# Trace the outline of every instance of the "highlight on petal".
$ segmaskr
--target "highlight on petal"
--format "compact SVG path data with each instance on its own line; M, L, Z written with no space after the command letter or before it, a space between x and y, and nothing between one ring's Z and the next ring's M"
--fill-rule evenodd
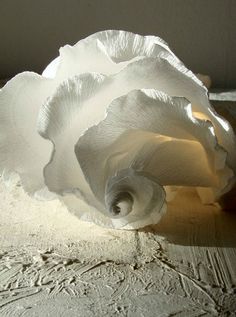
M138 67L134 78L137 83L130 89L154 88L165 92L173 96L185 96L192 104L194 115L198 116L199 113L205 115L205 119L211 121L216 132L219 142L226 150L229 154L227 160L229 165L236 171L236 155L235 151L236 143L234 134L232 129L228 122L215 113L208 100L207 90L200 80L190 71L183 64L174 54L163 40L155 36L144 36L120 30L107 30L98 32L83 39L73 46L67 45L60 49L60 56L50 64L42 74L47 77L52 77L56 75L55 80L59 83L76 75L87 72L97 72L109 75L116 74L131 64L134 69ZM153 63L149 58L157 59L156 61L160 66L153 69ZM116 97L129 91L124 91L120 93L117 86L118 91ZM140 78L144 86L141 88ZM156 84L152 85L153 79ZM136 65L137 60L141 62ZM120 86L124 86L123 82ZM145 64L147 69L145 70Z
M57 80L61 81L86 72L99 72L108 75L117 73L130 63L144 57L172 57L177 62L181 63L168 46L161 38L154 36L144 36L125 31L111 30L98 32L81 40L73 46L69 45L60 48L60 55L49 64L43 72L42 75L46 77L52 78L56 77Z
M194 80L190 80L190 73L185 73L175 67L167 60L146 58L130 64L117 74L110 77L97 74L82 74L63 83L43 107L39 117L39 131L42 136L52 141L54 145L54 150L50 161L44 171L46 183L50 190L62 194L76 188L77 195L102 212L104 212L104 204L101 200L104 194L97 199L85 180L76 160L74 152L74 146L82 134L90 127L97 124L105 118L108 105L116 98L126 94L131 90L146 87L159 89L170 95L185 96L192 102L191 106L187 104L184 111L185 115L192 120L191 127L191 137L180 133L179 138L194 138L195 125L204 126L197 137L208 152L207 157L211 161L210 166L214 166L218 169L217 164L225 164L226 153L222 149L215 154L216 141L209 145L207 140L216 140L214 133L215 129L210 123L209 118L214 118L207 107L208 102L205 89L201 87ZM162 116L162 124L175 136L178 131L183 131L182 117L178 117L179 128L176 127L175 119L172 124L168 124L169 116L164 112ZM143 104L147 103L147 107L133 108L131 114L128 109L127 114L119 120L126 123L125 130L133 126L127 119L127 115L131 117L135 114L145 113L148 107L148 101L144 100ZM229 180L228 175L223 183L222 175L219 193L214 193L210 201L218 195ZM227 132L220 126L220 132L227 138ZM195 118L196 114L204 116L202 120ZM145 124L149 124L145 118L145 114L141 118ZM189 177L193 170L189 167ZM203 197L204 189L199 191ZM200 187L202 182L196 182ZM167 106L164 102L163 109ZM170 111L175 112L174 107ZM178 111L180 111L181 107L177 107ZM174 186L165 185L169 188Z
M98 32L89 36L82 41L89 43L95 40L99 40L102 44L106 52L112 60L116 63L120 63L131 60L136 57L141 56L145 57L172 56L177 60L179 60L170 49L167 43L162 39L156 36L144 36L130 32L119 30L108 30L104 31ZM79 45L81 41L76 44Z
M127 61L119 63L115 63L110 57L106 51L102 43L98 39L94 39L89 41L86 39L79 41L75 46L66 45L60 48L60 55L49 64L43 72L42 75L46 77L53 78L59 83L67 79L77 75L89 72L93 72L102 73L108 75L118 72L124 68L130 61ZM142 57L138 56L132 59L131 61L137 60Z
M151 89L136 90L113 101L108 109L106 118L98 124L88 129L78 141L75 148L76 155L86 179L98 200L102 202L104 198L106 185L110 178L114 176L118 171L130 168L136 171L145 173L156 180L160 186L190 186L211 188L215 200L232 177L232 171L225 165L226 153L217 143L216 137L211 132L211 123L193 117L190 103L185 98L169 97L165 94Z
M132 62L118 73L111 76L107 77L106 84L107 89L104 88L103 95L98 96L97 101L101 98L100 105L101 108L106 108L113 99L128 93L129 91L134 89L153 88L164 92L171 96L183 96L189 100L192 105L193 115L198 118L203 118L212 122L214 130L218 139L220 145L222 145L229 154L227 158L228 163L236 172L236 140L232 128L229 123L218 115L211 106L209 102L206 89L200 82L193 73L187 70L185 66L172 58L170 57L165 59L161 58L144 58L140 60Z
M41 107L39 115L37 128L39 133L43 138L51 140L54 149L51 153L51 159L44 169L45 182L50 190L61 195L69 190L76 189L80 198L84 199L97 208L100 208L94 199L90 189L84 178L74 152L74 147L80 135L90 126L100 121L100 117L101 109L98 107L99 103L104 101L98 97L106 77L102 75L93 73L95 74L85 74L67 81L60 85L52 97L48 99L46 103Z
M52 79L56 77L57 70L59 66L60 62L60 58L59 56L56 58L51 62L50 63L45 69L42 74L42 76L48 78L52 78Z
M45 186L42 172L44 165L49 161L51 150L51 144L39 136L36 129L36 125L39 108L50 94L52 89L52 82L34 73L25 72L16 76L3 87L0 92L0 146L1 150L0 163L0 171L6 175L4 178L10 180L11 174L15 172L19 174L23 185L25 189L28 193L32 194L41 189Z

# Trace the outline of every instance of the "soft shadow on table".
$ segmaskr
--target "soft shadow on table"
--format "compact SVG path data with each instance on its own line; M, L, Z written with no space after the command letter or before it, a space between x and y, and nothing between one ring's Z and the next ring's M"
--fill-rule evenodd
M234 210L227 211L223 210L219 205L203 205L195 191L191 189L192 190L181 190L174 200L169 205L167 212L158 224L141 229L141 231L151 232L157 235L165 237L170 243L178 245L191 246L228 247L236 247L236 205ZM233 195L235 196L235 191Z

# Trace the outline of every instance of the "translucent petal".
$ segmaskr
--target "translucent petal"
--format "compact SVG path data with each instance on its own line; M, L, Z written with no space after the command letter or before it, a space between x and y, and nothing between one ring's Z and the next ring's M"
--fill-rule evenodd
M60 57L59 56L53 60L45 69L42 74L42 76L46 77L47 78L55 78L57 71L60 61Z
M42 172L44 166L49 160L52 147L50 143L39 136L36 129L36 125L39 108L50 94L52 89L52 84L50 80L44 78L34 73L26 72L18 75L8 82L0 92L0 146L1 150L0 165L1 171L6 170L9 174L13 172L19 173L23 185L27 192L32 193L44 187L44 181Z
M207 120L211 120L220 143L226 150L229 154L227 160L231 167L236 171L236 141L231 127L228 122L215 113L208 102L207 90L196 76L184 66L182 62L178 59L163 40L154 36L143 36L124 31L110 30L98 32L80 41L73 46L67 45L60 50L60 56L50 64L43 74L50 77L57 74L55 79L58 83L70 77L86 72L98 72L106 74L113 74L118 72L131 63L135 73L134 74L136 85L129 89L154 88L163 91L173 96L183 96L191 101L194 113L204 113ZM157 58L156 63L160 65L155 68L155 61L151 62L152 61L146 57L153 58L161 57L167 61L166 65ZM144 57L143 63L132 63L136 60ZM129 91L119 93L119 87L115 87L117 93L116 97ZM126 82L124 77L119 84L122 88ZM128 72L132 72L132 69Z
M131 167L135 170L142 171L154 177L163 186L190 186L213 187L217 195L222 189L221 184L222 170L224 171L223 175L229 180L232 176L232 172L225 164L226 155L224 150L218 145L215 137L211 132L211 126L208 122L194 118L191 114L191 107L185 98L170 98L165 94L152 90L143 90L141 91L134 91L113 101L108 110L106 118L97 125L87 130L79 140L75 148L75 152L86 179L96 197L103 203L106 184L111 176L120 170Z
M171 64L169 61L159 58L155 59L148 58L131 63L118 74L107 77L102 75L92 74L83 74L66 82L59 87L54 97L48 101L41 112L39 128L41 134L55 142L54 139L58 138L57 146L61 149L56 150L57 154L54 153L50 163L45 170L45 176L50 174L47 183L51 190L62 191L72 187L79 187L84 193L89 190L84 181L80 183L81 171L77 168L78 174L73 172L75 167L71 168L71 173L68 174L66 167L74 166L76 164L74 156L73 148L76 142L86 129L101 121L105 116L107 107L111 103L113 99L128 93L131 89L139 89L144 87L155 88L163 91L170 95L185 96L192 102L192 108L187 106L185 112L194 120L192 111L204 114L205 124L208 128L208 134L212 135L212 129L220 132L219 139L224 141L231 138L222 126L218 124L217 118L212 114L212 110L208 108L209 104L205 89L197 84L197 82L191 79L191 74L184 72L180 66ZM211 126L210 122L205 121L209 118L213 120L213 124L216 123L215 127ZM215 160L215 156L209 153L208 157ZM228 148L232 149L233 137ZM167 119L163 119L163 125L166 126ZM64 176L74 174L76 177ZM168 124L169 131L173 128ZM127 116L121 120L127 121ZM202 143L206 139L202 136ZM66 181L73 179L73 183ZM62 92L57 97L58 91ZM142 109L133 111L138 111L142 112ZM62 140L72 140L69 142ZM228 158L233 158L230 154Z
M172 55L177 61L178 59L170 49L165 41L160 38L156 36L144 36L130 32L119 30L106 30L93 34L85 39L83 40L88 43L98 39L102 44L107 54L114 62L119 63L131 60L138 56L150 57L167 56ZM79 45L80 41L75 45Z
M128 65L124 71L117 75L117 87L122 87L125 83L130 89L153 88L160 90L171 96L183 96L189 100L192 105L192 109L194 113L200 113L205 116L205 120L210 120L220 145L222 145L228 153L227 162L236 172L236 139L232 128L226 120L216 113L214 109L211 106L209 102L206 89L198 83L195 76L182 65L170 58L166 59L156 58L158 59L149 59L147 58Z
M167 57L172 56L173 59L181 63L163 40L158 37L152 36L144 36L125 31L111 30L106 31L101 31L89 36L86 38L81 40L73 46L67 45L60 49L60 55L47 66L42 75L46 77L52 78L56 77L56 80L60 81L79 74L87 72L99 72L107 75L119 72L121 70L131 62L144 57Z
M38 128L40 135L52 141L54 148L50 162L44 169L45 181L50 190L58 193L62 195L69 189L71 190L76 189L79 196L98 208L100 207L93 200L93 195L87 183L84 178L74 152L74 147L80 134L88 128L96 119L96 104L97 100L92 99L102 85L105 79L104 75L94 74L87 74L79 76L81 78L75 78L66 82L59 86L55 94L44 104L39 113ZM90 103L91 109L89 108Z

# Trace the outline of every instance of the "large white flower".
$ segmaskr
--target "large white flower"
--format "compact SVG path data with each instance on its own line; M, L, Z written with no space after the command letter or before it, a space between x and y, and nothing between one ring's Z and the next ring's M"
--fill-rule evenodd
M228 122L215 113L208 100L207 90L200 81L172 52L164 41L157 37L136 35L128 32L114 30L99 32L92 35L72 46L67 45L61 48L59 57L52 61L41 75L30 72L24 72L11 79L0 92L0 168L6 180L14 171L19 174L24 188L31 195L51 198L55 194L67 205L69 209L82 219L95 222L104 226L128 229L141 227L158 221L165 210L166 202L171 199L178 188L184 186L195 186L204 203L212 203L232 187L235 181L236 161L236 147L235 136Z

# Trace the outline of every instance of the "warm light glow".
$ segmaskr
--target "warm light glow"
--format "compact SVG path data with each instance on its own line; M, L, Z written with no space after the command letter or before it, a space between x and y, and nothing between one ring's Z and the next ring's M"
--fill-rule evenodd
M208 116L206 114L199 112L193 112L194 117L202 120L209 120Z

